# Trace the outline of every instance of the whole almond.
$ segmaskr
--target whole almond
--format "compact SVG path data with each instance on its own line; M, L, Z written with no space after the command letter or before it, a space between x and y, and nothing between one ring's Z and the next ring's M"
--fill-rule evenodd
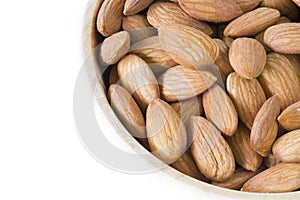
M174 24L181 24L193 27L209 35L211 35L213 32L209 25L205 22L203 22L196 20L184 12L177 4L169 2L159 2L151 5L148 10L147 14L147 18L150 24L155 27L157 28L166 26Z
M180 7L187 13L191 16L197 19L205 21L214 22L226 22L231 20L243 14L243 13L239 5L232 0L224 0L220 1L214 0L178 0L179 2Z
M193 136L193 142L191 145L190 149L194 159L198 167L203 174L211 180L220 182L229 179L234 172L235 168L235 163L232 151L218 129L214 125L204 118L197 116L191 117L190 124L190 130Z
M233 103L230 98L227 94L219 85L215 84L215 85L206 91L203 95L203 106L206 116L206 118L210 121L214 123L214 125L226 135L231 136L236 132L238 124L238 115Z
M268 169L260 173L249 180L243 185L242 191L253 192L259 192L268 193L272 192L276 193L285 192L289 192L294 191L300 188L300 164L295 163L291 164L287 163L286 164L282 163Z
M261 7L251 11L245 14L230 22L224 31L224 35L227 36L237 37L246 36L253 36L257 34L272 25L276 23L280 16L280 12L274 9L270 8Z
M268 97L275 95L278 95L281 105L281 110L283 110L290 105L300 100L300 87L298 78L294 68L291 64L289 60L283 55L276 53L271 53L267 55L267 62L263 71L259 78L261 84Z
M280 112L280 101L277 95L275 95L267 100L263 105L259 111L256 116L251 130L250 143L252 147L253 151L254 150L264 157L268 156L271 150L273 144L276 138L278 131L278 127L277 118Z
M243 78L234 72L229 75L226 83L227 87L227 91L233 102L240 118L243 123L247 126L247 128L251 129L255 118L259 110L263 104L266 100L265 94L262 88L257 79L247 79Z
M295 103L286 108L280 115L278 118L278 121L279 123L284 129L289 131L293 130L300 129L300 101L299 101Z
M234 41L229 50L229 57L230 63L234 70L241 76L248 79L257 78L261 73L262 72L266 62L266 56L267 58L266 52L264 48L259 42L254 39L250 38L239 38L235 40Z
M153 100L160 97L159 89L157 81L153 73L148 65L144 60L139 57L135 55L128 55L121 60L118 64L118 73L120 80L122 84L133 96L142 110L145 111L148 105Z
M171 56L176 62L182 65L193 68L203 66L208 66L212 65L217 58L219 53L218 45L207 35L203 32L191 27L183 25L176 25L172 25L164 27L160 27L158 30L159 40L161 45Z
M98 13L97 20L97 30L104 36L109 36L119 31L121 27L122 20L123 14L122 16L122 12L125 2L125 0L105 0L102 4Z
M147 18L143 15L135 14L137 15L125 16L122 19L122 26L123 30L127 31L135 29L142 28L151 27L151 26L147 20Z
M300 55L292 54L288 54L290 55L285 55L290 62L295 71L300 83Z
M261 6L273 8L278 10L283 15L284 15L293 20L297 20L298 15L298 11L299 12L297 8L298 8L293 2L292 0L262 0Z
M300 163L300 129L297 129L297 130L287 133L279 138L280 139L277 139L272 148L273 154L277 156L282 162L295 163Z
M146 116L146 123L147 135L150 148L153 154L160 159L166 163L170 164L174 162L183 155L182 154L186 151L187 137L186 131L184 125L177 114L170 105L159 99L157 99L152 101L149 105L147 109Z
M246 170L255 171L258 169L261 164L263 159L262 158L258 153L253 150L250 144L250 131L246 127L241 124L234 135L230 137L227 137L226 139L234 155L236 162Z
M138 13L148 7L153 1L154 0L126 0L124 7L124 12L123 10L124 15L133 15Z
M252 10L259 5L259 3L263 0L234 0L240 7L241 8L243 12L247 12Z
M264 42L274 51L279 53L288 54L300 54L300 23L284 23L282 24L276 25L269 28L265 31L264 38Z
M196 96L204 92L213 85L217 81L216 77L207 71L198 71L198 70L185 67L186 66L178 65L180 66L173 67L169 69L159 77L158 81L160 86L161 96L164 100L169 101L178 101L188 99L192 97Z

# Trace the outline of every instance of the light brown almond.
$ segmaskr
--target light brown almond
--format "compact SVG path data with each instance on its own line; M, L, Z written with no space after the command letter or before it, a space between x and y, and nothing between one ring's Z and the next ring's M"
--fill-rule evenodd
M284 55L290 62L292 66L293 67L296 74L299 80L299 85L300 83L300 55L292 54L288 54L290 55Z
M110 71L109 78L109 85L116 84L118 83L119 79L118 73L117 70L117 65L116 65L112 66L112 67Z
M270 8L261 7L251 11L245 14L230 22L224 31L224 35L227 36L237 37L246 36L253 36L257 34L272 25L276 23L280 16L280 12L274 9Z
M262 0L234 0L240 7L241 8L243 12L247 12L252 10L257 7Z
M297 129L282 136L278 139L277 139L272 148L273 154L277 156L282 162L295 163L300 163L300 129Z
M254 150L258 153L264 157L268 156L271 150L273 144L277 136L278 131L278 127L277 118L280 112L280 101L277 95L275 95L267 100L262 106L256 116L251 130L250 141L253 150Z
M196 29L192 27L176 24L178 25L172 25L164 27L160 27L158 30L159 39L160 43L164 50L166 50L176 62L187 67L193 68L203 66L208 66L212 65L217 58L219 53L218 45L207 35L203 32Z
M250 131L246 127L241 124L238 129L236 133L232 136L231 137L227 137L226 139L234 155L236 162L245 169L248 170L252 171L256 171L262 163L262 158L258 153L253 150L250 144Z
M267 58L266 52L264 48L259 42L254 39L250 38L239 38L235 40L234 40L229 50L229 57L230 63L234 70L241 76L248 79L257 78L261 73L262 72L266 62L266 56Z
M215 84L203 94L203 106L206 116L208 120L214 123L214 125L226 135L231 136L236 132L238 124L238 115L233 103L230 98L224 90L219 85Z
M124 12L123 10L124 15L133 15L138 13L148 7L153 1L154 0L126 0L124 7Z
M298 15L299 17L298 12L299 12L297 8L298 8L293 2L292 0L262 0L261 6L273 8L278 10L279 12L280 10L281 15L284 15L293 20L297 20Z
M277 20L276 24L289 23L291 23L291 20L288 18L284 16L282 16Z
M256 192L267 193L274 192L272 193L289 192L294 191L300 188L300 164L292 163L294 164L286 164L282 163L268 169L260 173L249 180L243 185L242 191L251 192Z
M276 25L269 28L265 31L264 38L264 42L274 51L279 53L288 54L300 54L300 23L284 23L282 24Z
M121 60L118 64L118 73L120 80L122 84L133 96L142 110L145 111L149 103L153 100L160 97L159 89L157 81L153 73L148 65L144 60L139 57L135 55L128 55Z
M280 115L278 118L278 121L281 126L286 130L290 131L298 129L300 129L300 101L299 101L295 103L286 108Z
M146 123L147 135L150 148L153 154L160 159L169 165L179 159L186 150L187 138L186 131L184 125L177 114L170 105L159 99L157 99L152 101L149 105L147 109L146 118Z
M148 10L147 14L147 18L150 24L155 27L157 28L167 26L174 24L181 24L193 27L209 35L211 35L213 32L209 25L205 22L200 21L196 20L184 12L177 4L169 2L159 2L151 5Z
M214 22L226 22L231 20L243 14L243 13L239 5L232 0L224 0L220 1L214 0L179 0L179 4L183 10L191 16L197 19L205 21Z
M143 28L151 27L151 26L147 20L146 16L137 14L136 15L126 16L125 15L122 19L122 26L123 30L127 31L136 29Z
M146 39L150 37L157 36L158 34L157 29L153 27L149 27L145 28L141 28L135 29L128 31L130 35L130 37L131 45L137 44L136 43Z
M201 172L208 178L214 181L222 182L227 180L231 177L234 172L235 168L235 163L232 151L218 129L214 125L204 118L199 116L197 117L193 116L195 117L191 117L190 130L193 136L193 142L190 148L191 152L196 163Z
M188 99L192 97L196 96L204 92L209 88L216 82L217 78L209 72L205 71L198 71L198 70L185 67L186 66L178 65L180 66L173 67L169 69L159 77L158 81L160 86L161 96L164 100L169 101L178 101Z
M247 126L247 128L251 129L255 118L259 110L263 104L266 100L265 94L262 88L257 79L247 79L243 78L234 72L229 75L226 83L227 87L227 91L233 102L240 118L243 123Z

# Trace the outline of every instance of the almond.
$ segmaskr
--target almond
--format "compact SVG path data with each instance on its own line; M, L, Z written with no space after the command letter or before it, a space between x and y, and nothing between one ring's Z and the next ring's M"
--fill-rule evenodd
M292 0L262 0L261 6L273 8L278 10L283 15L284 15L293 20L297 20L298 14L299 11L298 11L297 7L293 2Z
M280 12L276 10L275 9L262 7L263 8L258 8L247 13L230 22L224 31L224 35L227 36L237 37L246 36L253 36L257 34L272 25L276 23L280 16Z
M257 153L253 150L250 144L250 131L246 127L241 124L234 135L230 137L227 137L226 139L234 155L236 162L246 170L255 171L258 169L262 162L262 157Z
M149 105L147 109L146 116L146 123L147 135L150 148L153 154L160 159L169 165L179 159L186 150L187 138L186 131L184 125L177 114L170 105L161 100L157 99L152 101Z
M198 95L204 92L213 85L217 81L216 77L209 72L205 71L199 71L195 69L188 68L184 66L178 65L180 66L173 67L169 69L159 77L158 81L160 85L161 97L167 101L178 101L187 99Z
M191 16L197 19L205 21L214 22L226 22L231 20L243 14L243 13L239 5L232 0L224 0L220 1L214 0L179 0L179 4L182 9Z
M286 108L280 115L278 118L278 121L282 127L286 130L291 131L291 130L300 129L300 101L299 101L295 103Z
M295 163L300 163L300 129L287 133L279 138L280 139L277 139L272 148L273 154L277 156L282 162Z
M229 146L225 140L222 136L220 132L214 125L204 118L199 116L197 117L193 116L195 117L191 117L190 130L194 138L190 148L191 152L198 167L203 174L211 180L220 182L225 181L230 178L233 173L235 169L235 163L233 155L231 150Z
M234 0L240 7L241 8L243 12L247 12L252 10L258 6L256 5L259 5L262 0Z
M147 18L150 24L155 27L157 28L167 26L174 24L181 24L193 27L209 35L213 34L212 30L209 25L205 22L203 22L196 20L184 12L177 4L169 2L159 2L151 5L148 10L147 14Z
M285 192L289 192L294 191L300 188L300 164L292 163L294 164L286 164L282 163L268 169L260 173L249 180L243 185L242 191L253 192L261 192L268 193L272 192L276 193Z
M116 84L118 83L119 79L117 69L117 65L114 65L111 69L109 76L109 85Z
M206 91L203 95L203 106L206 116L208 120L214 123L214 125L226 135L231 136L236 132L238 124L238 115L233 103L230 98L227 94L219 85L215 84L215 85Z
M247 79L243 78L234 72L229 75L226 82L227 88L228 93L232 100L237 110L239 116L241 120L247 127L247 128L251 129L256 115L263 104L266 100L266 97L262 88L257 79Z
M148 27L146 28L142 28L136 29L129 31L131 44L132 45L136 44L136 43L141 41L150 37L156 36L158 35L157 30L156 28L152 27Z
M123 30L127 31L136 29L140 28L144 28L151 27L151 26L147 20L147 18L143 15L135 14L137 15L125 16L122 19L122 26Z
M264 48L259 42L254 39L250 38L239 38L235 40L234 41L229 50L229 57L230 63L234 70L241 76L248 79L257 78L261 73L262 72L266 62L266 56L267 58L266 52Z
M203 66L208 66L212 65L217 58L219 53L218 47L214 41L207 35L203 32L191 27L183 25L177 25L172 25L164 27L160 27L158 30L159 40L162 46L171 56L176 62L182 65L193 68Z
M256 116L251 130L250 143L253 149L254 150L264 157L268 156L271 150L273 144L276 138L278 131L278 125L277 120L276 120L280 112L280 101L277 95L275 95L267 100L263 105L259 111Z
M153 100L160 97L158 84L156 79L153 73L147 63L139 57L135 55L128 55L121 60L118 64L118 73L121 82L124 87L128 90L131 95L132 93L134 98L142 110L145 111L149 103Z
M124 15L133 15L138 13L148 7L153 1L154 0L126 0L124 7L124 12L123 10Z
M264 42L274 51L279 53L288 54L300 54L300 23L284 23L282 24L276 25L269 28L265 31L264 38Z
M261 84L268 97L270 97L274 95L278 95L281 105L281 110L283 110L290 105L300 100L300 87L298 78L297 73L294 68L291 64L289 60L283 55L276 53L270 53L267 57L267 62L263 71L259 78Z

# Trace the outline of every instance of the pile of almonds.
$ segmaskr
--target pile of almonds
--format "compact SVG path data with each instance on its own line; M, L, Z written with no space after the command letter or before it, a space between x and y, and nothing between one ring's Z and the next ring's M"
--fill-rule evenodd
M275 193L296 191L300 189L300 25L300 0L174 0L170 1L136 0L104 0L97 16L97 31L103 36L104 40L97 55L102 67L107 66L108 98L112 108L125 127L143 146L151 151L155 156L176 169L196 179L218 186L242 191Z

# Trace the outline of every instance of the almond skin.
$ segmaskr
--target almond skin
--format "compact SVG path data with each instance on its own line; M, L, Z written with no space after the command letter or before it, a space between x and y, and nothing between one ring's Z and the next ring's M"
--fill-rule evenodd
M233 136L229 137L226 138L227 141L233 152L236 162L245 169L248 170L252 171L256 171L262 163L263 159L262 158L258 153L253 150L250 144L250 131L246 127L241 124L236 132Z
M269 28L265 31L264 38L264 42L274 51L279 53L288 54L300 54L300 23L284 23L282 24L276 25Z
M242 122L246 125L247 128L251 129L255 118L259 110L263 104L266 100L265 94L262 88L257 79L251 79L251 80L243 78L234 72L229 75L226 83L227 87L227 91L233 102L240 118Z
M142 110L145 111L149 103L153 100L160 97L159 89L157 81L153 73L147 63L139 57L135 55L128 55L121 60L118 64L118 74L121 82L124 87L128 90L130 94L132 94L134 98Z
M300 129L287 133L279 138L280 139L277 139L272 148L273 154L277 156L282 162L295 163L300 163Z
M267 58L266 52L264 48L259 42L254 39L248 38L239 38L235 40L234 40L229 50L229 57L230 63L234 70L241 76L248 79L257 78L261 73L262 72L266 62L266 56Z
M281 126L286 130L290 131L298 129L300 129L300 101L299 101L295 103L286 108L280 115L278 118L278 121Z
M243 12L247 12L252 10L259 5L262 0L234 0L234 2L235 2L239 5Z
M276 138L278 131L278 125L277 120L276 120L280 112L280 103L279 99L277 95L275 95L267 100L262 106L257 115L255 118L251 131L250 142L251 145L253 150L254 150L264 157L268 156L271 150L273 144Z
M206 91L203 95L203 106L206 116L206 118L210 121L214 123L214 125L226 135L231 136L236 132L238 124L238 115L233 103L230 98L227 94L219 85L215 84L215 85Z
M284 15L293 20L297 20L298 14L299 11L298 11L297 7L293 2L292 0L262 0L261 6L273 8L278 10L279 12L280 10L281 15Z
M204 92L209 88L216 82L217 78L211 73L207 71L199 71L195 69L191 69L181 65L177 66L169 69L159 77L158 81L160 86L161 96L164 100L172 102L173 101L178 101L188 99L192 97L196 96Z
M209 25L205 22L203 22L196 20L184 12L177 4L169 2L159 2L151 5L148 10L147 14L147 18L150 24L155 27L157 28L166 26L174 24L181 24L193 27L209 35L211 35L213 32Z
M144 28L151 27L151 26L147 20L147 18L143 15L135 14L137 15L125 16L122 19L122 26L123 30L127 31L136 29L140 28Z
M178 0L179 2L180 7L188 14L196 19L212 22L226 22L231 20L243 14L243 13L239 5L232 0L224 0L220 1L214 0Z
M186 150L187 136L185 128L179 117L169 104L159 99L157 99L152 101L149 105L147 109L146 118L146 123L147 135L150 148L153 154L164 162L170 164L178 160Z
M222 182L228 180L234 172L235 168L235 163L232 151L218 129L214 125L204 118L199 116L197 117L193 116L195 117L191 117L190 130L194 138L190 148L191 152L196 163L201 172L208 178L214 181Z
M257 34L272 25L276 23L280 16L280 12L274 9L270 8L261 7L251 11L245 14L230 22L226 28L225 27L224 34L226 36L236 37L249 36L253 36Z
M109 85L117 84L119 80L117 69L117 65L114 65L111 69L109 76Z
M242 191L251 192L256 192L267 193L274 192L272 193L289 192L294 191L300 188L300 164L295 163L291 164L286 163L286 164L282 163L268 169L260 173L249 180L243 185Z
M211 66L218 57L219 51L217 44L207 35L203 32L191 27L183 25L177 25L172 25L164 27L160 27L158 30L159 39L160 43L164 50L166 50L176 62L187 67L193 68L203 66Z
M138 13L148 7L153 1L154 0L126 0L124 7L124 12L123 10L124 15L133 15Z

